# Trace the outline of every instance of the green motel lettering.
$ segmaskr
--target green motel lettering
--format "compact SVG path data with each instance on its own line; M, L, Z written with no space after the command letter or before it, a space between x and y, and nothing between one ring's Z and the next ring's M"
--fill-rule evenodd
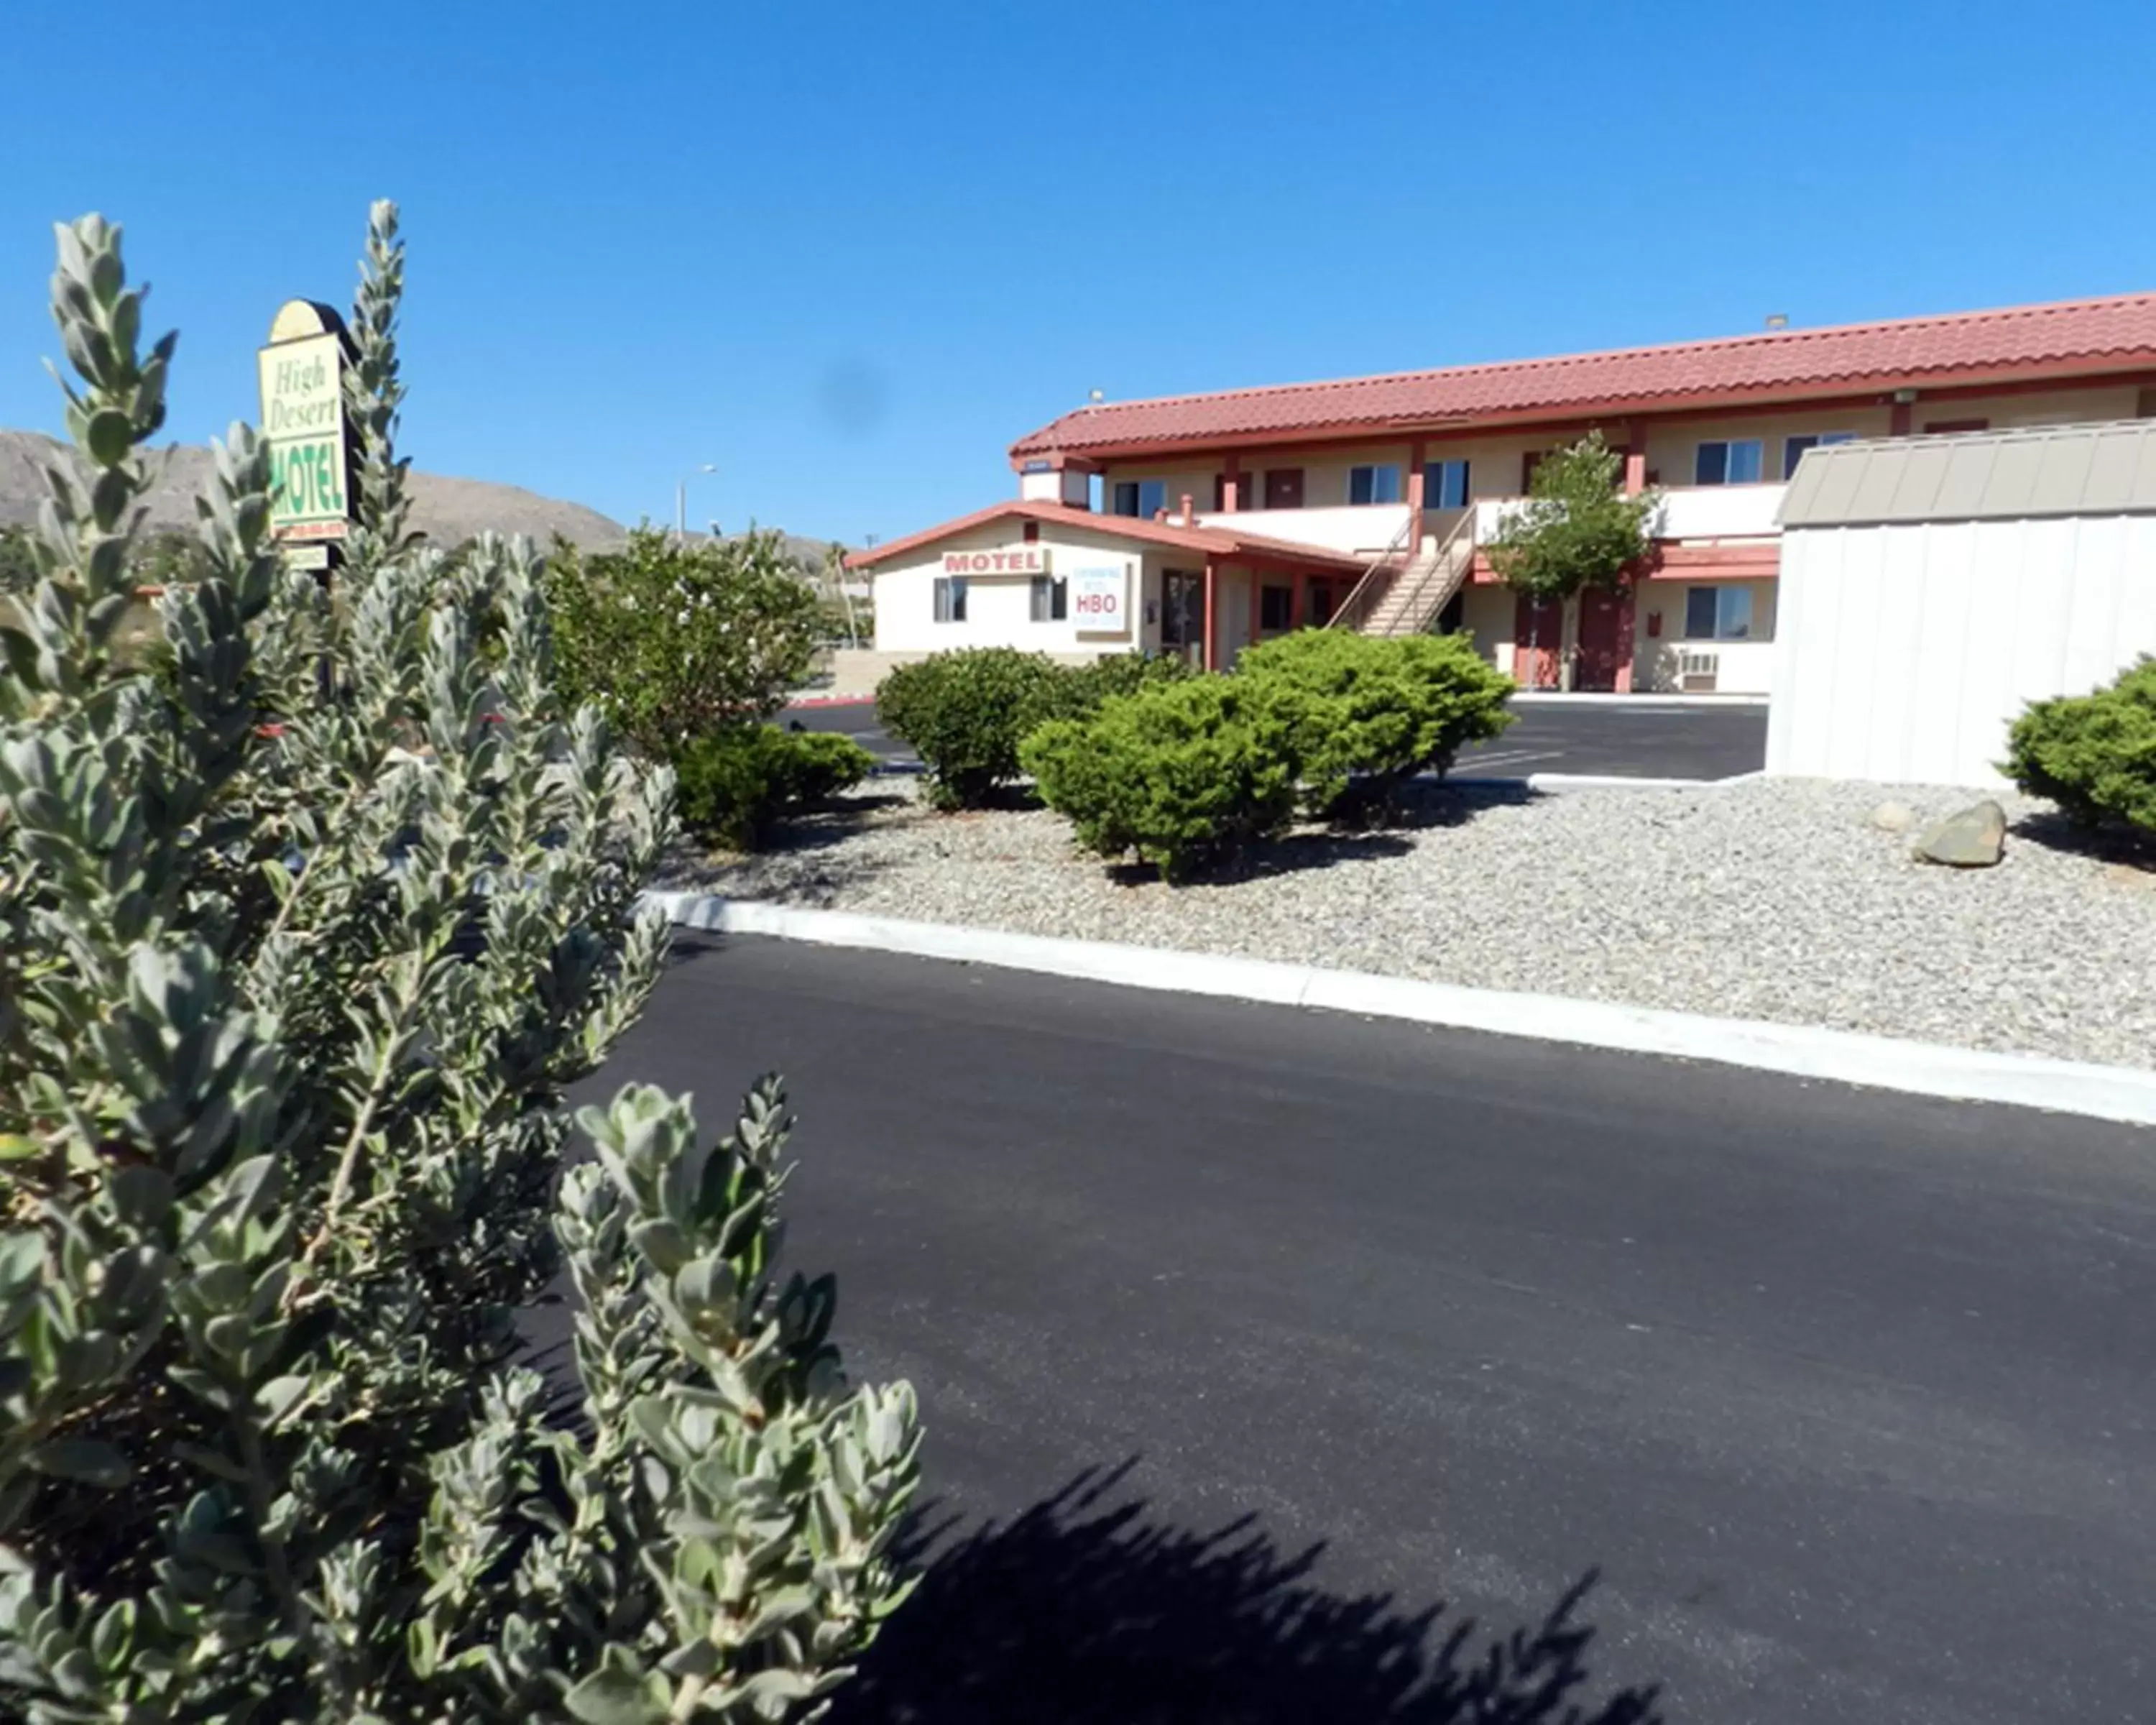
M278 497L276 514L285 520L342 516L346 510L340 439L326 439L271 446L272 482Z

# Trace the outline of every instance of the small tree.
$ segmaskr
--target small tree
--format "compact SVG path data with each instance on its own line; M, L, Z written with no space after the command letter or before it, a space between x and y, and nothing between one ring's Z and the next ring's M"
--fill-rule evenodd
M737 538L677 544L665 532L643 528L619 552L583 554L557 540L548 578L558 668L565 699L594 703L619 732L653 759L670 759L676 750L719 726L767 719L809 672L821 638L821 619L814 590L786 553L783 533L752 531Z
M2144 656L2107 685L2088 694L2032 702L2010 730L2010 755L2002 769L2025 792L2054 800L2075 822L2092 827L2113 823L2156 839L2156 658Z
M1588 589L1616 591L1624 588L1651 552L1650 522L1660 501L1652 490L1629 495L1622 490L1624 457L1594 432L1569 447L1553 451L1536 466L1526 503L1507 514L1484 546L1492 567L1511 588L1537 600L1557 602L1569 610L1578 594Z
M49 475L33 598L0 640L0 1717L43 1725L250 1719L317 1725L649 1725L797 1718L838 1683L904 1591L886 1553L916 1479L914 1404L906 1385L849 1387L830 1342L833 1284L778 1272L776 1215L788 1121L774 1080L756 1087L728 1138L704 1138L685 1101L636 1086L580 1117L598 1157L564 1173L565 1086L593 1069L640 1009L661 968L666 930L636 894L669 836L670 775L617 754L599 712L558 705L542 574L527 542L482 537L454 573L401 531L393 329L403 253L383 204L372 221L360 350L372 354L360 521L336 605L275 553L267 446L236 425L198 507L203 574L162 602L167 650L146 665L115 651L174 339L140 352L141 292L127 287L117 230L93 216L60 230L54 310L80 381L67 408L77 456ZM516 1366L516 1314L564 1263L578 1294L572 1379L552 1387Z

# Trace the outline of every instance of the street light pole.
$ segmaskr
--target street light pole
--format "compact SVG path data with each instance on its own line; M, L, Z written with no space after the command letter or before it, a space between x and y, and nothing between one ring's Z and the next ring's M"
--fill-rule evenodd
M702 475L716 473L716 464L705 463L692 470L677 480L676 532L678 542L685 543L685 490L689 479Z

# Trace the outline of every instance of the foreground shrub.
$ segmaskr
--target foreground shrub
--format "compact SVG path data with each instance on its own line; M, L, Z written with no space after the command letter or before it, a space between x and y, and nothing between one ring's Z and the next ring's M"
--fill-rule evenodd
M1469 640L1460 636L1377 638L1337 629L1306 629L1252 647L1241 655L1235 674L1240 678L1291 688L1309 699L1310 727L1301 750L1306 809L1312 814L1337 818L1383 813L1403 779L1424 771L1447 772L1462 746L1498 735L1513 719L1505 706L1516 685L1482 661Z
M1310 721L1309 704L1293 688L1240 677L1202 676L1153 682L1137 693L1108 699L1091 720L1054 720L1034 731L1021 751L1045 802L1071 819L1081 844L1111 859L1134 851L1171 880L1186 880L1201 866L1226 860L1253 841L1281 831L1294 816L1301 769L1299 752Z
M724 727L676 751L677 806L683 824L700 836L737 850L757 849L778 819L860 783L875 768L875 757L850 737L756 725Z
M814 590L788 555L782 533L752 531L737 539L680 543L661 531L636 531L622 551L583 554L558 539L550 564L548 587L564 700L597 705L616 730L654 760L672 761L678 748L723 725L768 719L808 674L823 634L823 616Z
M598 1157L562 1174L565 1086L593 1069L644 1004L660 968L665 928L635 897L668 836L668 774L616 755L601 715L557 704L542 573L526 544L480 539L456 571L404 536L393 326L403 251L378 205L356 315L362 524L334 608L269 544L269 450L235 426L200 506L203 578L162 602L167 651L152 670L114 655L173 343L138 352L141 295L126 286L117 233L93 216L60 231L54 311L82 381L67 413L80 456L49 478L34 598L0 644L0 1717L32 1721L660 1722L795 1717L838 1681L903 1591L885 1553L916 1478L911 1391L845 1386L831 1342L832 1283L778 1276L775 1214L788 1122L774 1082L758 1086L726 1141L701 1138L686 1101L635 1087L580 1117ZM578 1295L570 1374L550 1385L518 1368L516 1316L564 1261Z
M1135 693L1159 683L1179 681L1197 675L1187 660L1178 655L1127 652L1109 655L1082 665L1060 665L1029 722L1036 724L1057 717L1084 719L1091 716L1111 697Z
M884 726L918 754L927 770L926 792L933 805L946 809L983 808L1022 773L1019 753L1021 741L1053 699L1060 667L1042 655L1001 647L956 649L892 670L876 691L877 711Z
M2087 825L2115 821L2156 833L2156 658L2143 657L2109 685L2087 696L2062 697L2033 703L2011 728L2005 773L2025 792L2054 800L2069 816Z

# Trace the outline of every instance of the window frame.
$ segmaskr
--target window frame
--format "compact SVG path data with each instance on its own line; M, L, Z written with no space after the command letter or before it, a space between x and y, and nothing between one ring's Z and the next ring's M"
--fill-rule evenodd
M1424 506L1427 510L1446 510L1464 509L1471 500L1471 463L1469 458L1453 458L1425 461L1424 468ZM1447 501L1445 480L1450 470L1457 470L1460 484L1458 501Z
M1856 440L1857 434L1851 431L1835 430L1822 432L1786 434L1783 440L1782 480L1785 482L1794 478L1796 468L1804 453L1815 447L1829 447ZM1804 448L1796 449L1794 459L1790 451L1799 444Z
M1031 577L1029 583L1029 621L1037 624L1068 622L1068 582L1066 577L1044 574Z
M938 574L935 577L932 601L932 620L937 624L964 624L967 620L968 578L963 575Z
M1694 486L1701 487L1763 483L1764 463L1764 440L1763 437L1701 439L1695 444ZM1732 451L1748 448L1754 452L1753 471L1749 478L1731 478L1730 474ZM1703 470L1708 449L1722 450L1722 477L1711 479L1704 476Z
M1163 478L1113 480L1110 500L1112 506L1109 512L1120 517L1149 521L1167 506L1167 482ZM1133 501L1134 508L1127 511L1120 506L1127 491ZM1152 507L1147 508L1147 498L1149 492L1154 499Z
M1763 639L1755 633L1757 608L1751 588L1740 583L1697 583L1686 587L1684 640L1720 643L1749 642ZM1697 632L1692 614L1695 604L1704 596L1709 596L1713 614L1710 633ZM1738 611L1743 613L1740 619L1727 614Z
M1387 504L1396 504L1403 501L1403 475L1400 463L1376 463L1351 464L1348 475L1347 503L1351 506L1372 506ZM1359 499L1355 495L1358 477L1367 476L1369 495ZM1389 475L1390 495L1378 495L1379 475Z

